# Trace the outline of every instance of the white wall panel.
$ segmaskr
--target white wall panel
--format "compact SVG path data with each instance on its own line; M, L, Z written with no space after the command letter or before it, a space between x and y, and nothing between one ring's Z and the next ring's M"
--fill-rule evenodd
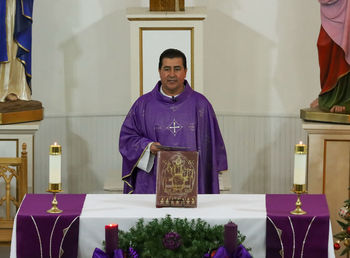
M35 193L46 192L48 180L48 155L49 145L57 140L62 146L62 178L64 193L83 193L102 192L106 181L110 184L113 179L117 188L121 188L122 184L120 179L121 171L121 157L118 150L118 141L120 129L125 116L121 115L47 117L43 121L35 139ZM288 193L292 185L294 146L299 140L306 141L306 136L303 132L300 119L296 117L264 116L246 116L231 114L218 114L218 119L227 150L230 176L230 182L224 183L231 185L231 193Z

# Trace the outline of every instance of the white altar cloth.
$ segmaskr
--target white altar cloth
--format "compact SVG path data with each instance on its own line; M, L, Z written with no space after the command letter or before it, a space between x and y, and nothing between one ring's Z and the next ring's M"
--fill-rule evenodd
M186 218L190 220L200 218L212 225L221 224L225 224L230 220L237 224L240 231L246 238L244 245L247 247L252 247L252 255L256 258L265 258L266 219L265 195L261 194L257 195L250 194L238 195L240 194L210 195L198 195L198 208L155 208L156 195L134 195L112 194L87 194L80 218L79 233L78 258L91 257L95 247L102 248L102 242L105 237L105 225L112 223L118 224L120 230L127 230L136 224L138 219L143 218L147 222L155 218L162 218L169 214L173 218ZM14 223L14 229L11 248L11 257L16 257L16 223ZM334 257L333 247L332 232L330 226L328 250L330 258Z
M211 225L220 224L225 224L230 220L237 224L241 233L247 236L244 243L246 247L253 247L252 253L254 257L265 257L265 242L266 220L265 195L198 195L198 208L155 208L155 195L103 195L87 195L80 219L79 242L78 257L91 257L95 247L101 248L105 233L104 226L110 223L114 223L118 224L120 230L127 230L136 224L138 218L144 218L146 222L150 221L155 218L162 218L169 214L172 218L203 219Z

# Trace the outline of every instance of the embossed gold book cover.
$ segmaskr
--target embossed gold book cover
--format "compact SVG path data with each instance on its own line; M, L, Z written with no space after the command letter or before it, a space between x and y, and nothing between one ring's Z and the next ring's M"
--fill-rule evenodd
M198 181L198 151L159 151L157 155L157 176L156 199L156 207L197 207Z

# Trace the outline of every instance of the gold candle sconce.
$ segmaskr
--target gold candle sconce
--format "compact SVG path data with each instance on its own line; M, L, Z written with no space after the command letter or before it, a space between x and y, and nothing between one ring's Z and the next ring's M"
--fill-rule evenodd
M301 194L307 192L306 189L306 184L300 184L302 185L296 184L293 185L293 189L292 191L297 194L296 208L292 211L290 211L291 214L296 215L303 215L307 213L306 211L302 210L301 205L302 207L302 204L300 198Z

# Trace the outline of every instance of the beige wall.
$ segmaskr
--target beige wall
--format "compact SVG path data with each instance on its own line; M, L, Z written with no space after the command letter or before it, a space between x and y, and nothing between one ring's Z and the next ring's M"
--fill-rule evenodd
M318 65L316 46L316 42L320 24L319 11L319 5L317 0L306 1L300 0L236 0L234 1L210 1L208 8L208 19L205 28L205 43L204 47L205 57L205 92L214 103L216 110L241 113L266 114L287 114L296 115L301 107L306 107L319 92Z
M187 0L186 5L206 6L207 18L204 25L204 92L216 110L228 153L231 193L288 193L292 185L293 149L295 143L307 140L298 117L299 109L306 106L319 92L319 75L316 46L317 37L320 25L318 0L203 0L193 1ZM46 190L48 178L48 146L55 141L61 143L64 150L62 161L63 170L62 175L65 192L83 192L88 193L102 191L105 182L110 180L110 174L121 176L121 158L117 150L119 130L124 117L130 107L130 53L129 24L125 16L127 7L148 6L148 0L139 1L123 0L46 0L35 2L33 36L33 98L42 101L45 108L45 117L35 138L35 192L42 192Z
M318 1L292 0L202 0L194 1L186 0L186 6L205 6L207 10L207 19L204 25L204 93L211 101L216 111L222 113L269 115L298 115L299 109L308 105L319 92L319 75L316 46L316 42L320 24ZM34 11L33 40L33 98L42 101L47 115L123 114L130 108L130 96L129 25L126 17L126 7L147 6L149 1L111 0L46 0L35 2Z

